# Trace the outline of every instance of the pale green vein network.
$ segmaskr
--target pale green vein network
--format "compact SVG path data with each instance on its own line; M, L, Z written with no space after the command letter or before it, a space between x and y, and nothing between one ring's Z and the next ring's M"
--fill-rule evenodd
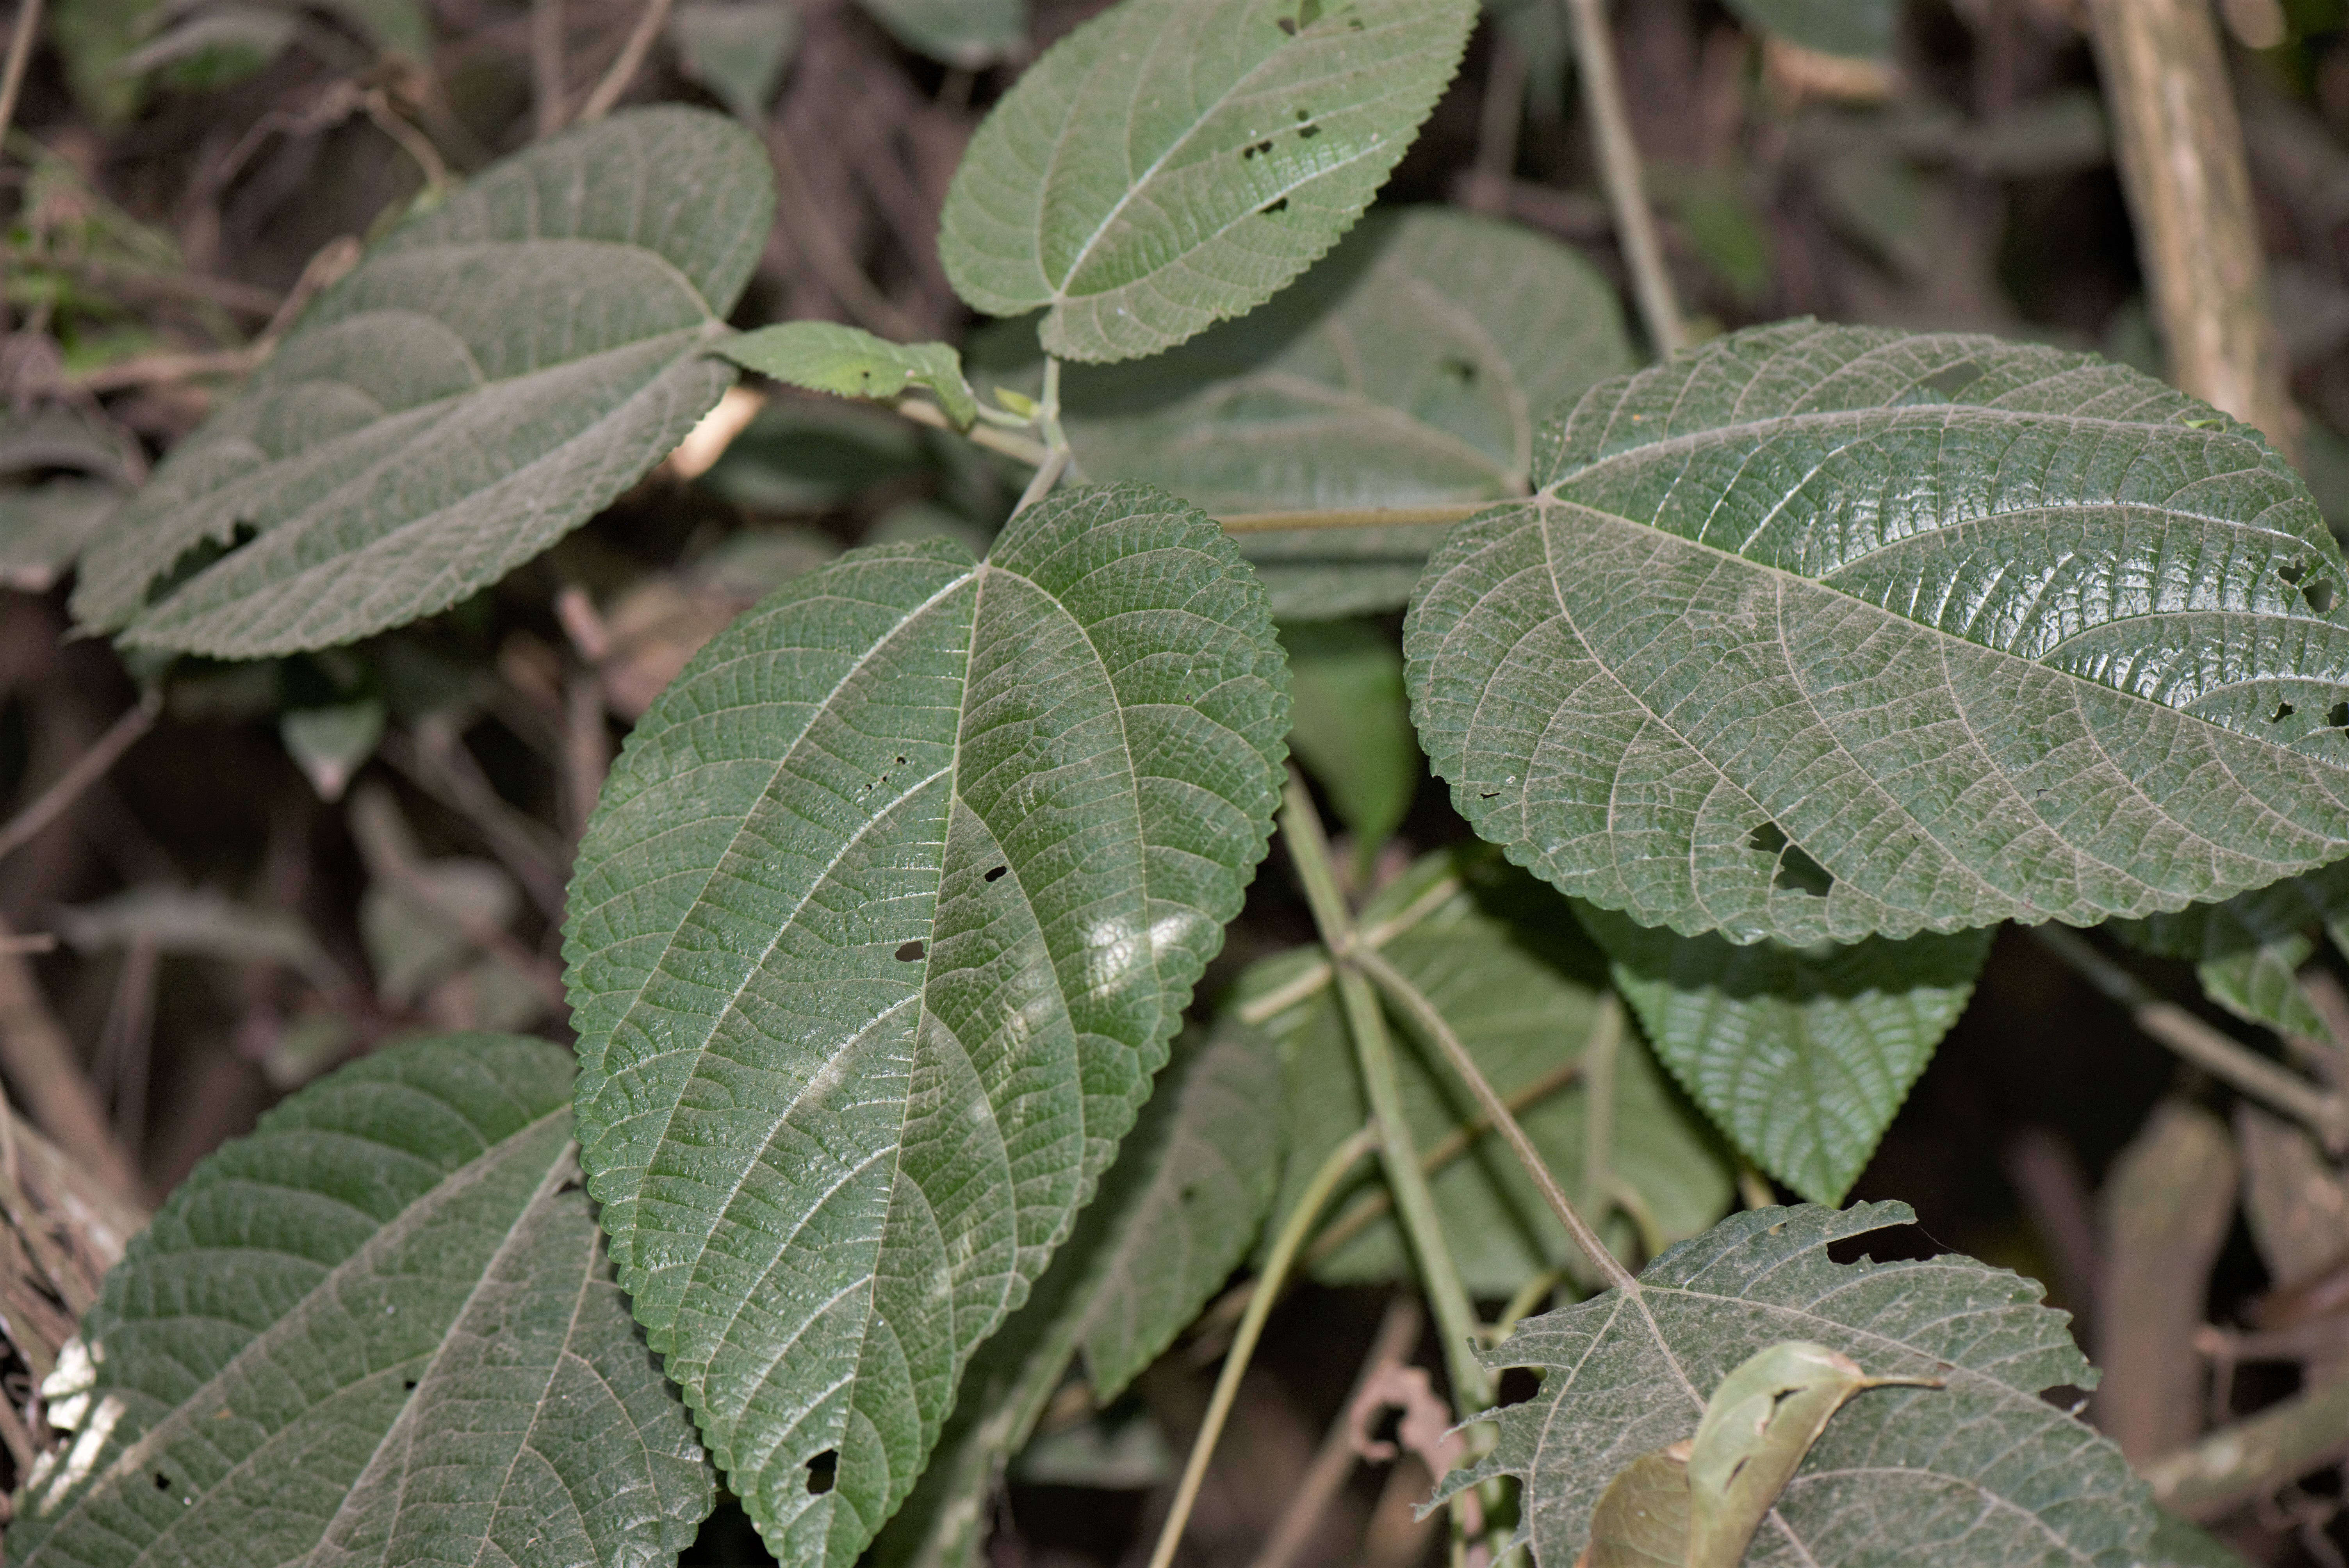
M1584 394L1547 434L1533 500L1461 527L1431 563L1405 632L1415 718L1432 761L1476 829L1566 891L1682 934L1806 943L2054 918L2083 923L2227 896L2338 857L2349 843L2349 661L2342 558L2300 480L2251 431L2134 372L2085 356L1974 338L1794 324L1749 331Z
M906 1494L950 1408L964 1359L1026 1295L1146 1095L1185 997L1265 847L1286 721L1285 679L1260 592L1219 528L1166 496L1130 486L1068 493L1022 513L982 565L945 542L861 551L788 585L709 646L637 727L581 852L567 944L582 1056L583 1159L636 1308L739 1493L786 1563L848 1563Z

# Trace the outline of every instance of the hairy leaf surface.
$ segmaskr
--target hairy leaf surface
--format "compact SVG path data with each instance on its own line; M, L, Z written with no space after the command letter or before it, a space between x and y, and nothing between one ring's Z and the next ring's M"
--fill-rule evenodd
M848 1563L905 1497L937 1435L968 1355L1022 1301L1147 1096L1189 992L1265 849L1288 721L1285 677L1261 592L1221 531L1202 515L1143 486L1064 492L1013 520L983 565L950 540L864 549L790 583L711 643L636 726L582 845L565 944L581 1056L582 1155L634 1304L752 1518L787 1563Z
M2095 1374L2070 1340L2066 1315L2040 1306L2037 1284L1954 1254L1922 1262L1836 1264L1829 1244L1914 1218L1905 1204L1881 1202L1838 1212L1810 1206L1742 1212L1651 1264L1636 1285L1528 1320L1486 1359L1494 1367L1529 1367L1544 1374L1534 1398L1497 1412L1498 1446L1485 1461L1444 1481L1445 1494L1493 1474L1519 1477L1534 1556L1546 1568L1572 1564L1587 1541L1593 1509L1610 1479L1639 1457L1696 1434L1708 1394L1745 1358L1778 1340L1806 1337L1858 1361L1871 1376L1940 1378L1939 1389L1879 1389L1844 1408L1826 1428L1755 1537L1746 1563L1815 1567L1925 1559L1962 1568L2025 1563L2126 1568L2143 1558L2156 1519L2149 1492L2110 1442L2039 1396L2048 1387L2092 1387Z
M1768 941L1740 948L1715 935L1683 937L1586 904L1577 907L1586 930L1609 956L1615 985L1636 1013L1656 1053L1699 1106L1764 1170L1808 1198L1833 1206L1848 1191L1941 1038L1963 1011L1996 929L1805 948Z
M665 456L717 400L735 373L709 352L757 260L772 216L771 178L757 139L720 115L665 107L634 111L546 140L479 175L437 209L394 230L351 276L324 295L240 395L169 455L144 492L88 545L73 607L84 624L139 645L241 658L341 644L445 608L494 581L581 523Z
M569 1054L545 1041L460 1034L384 1049L295 1096L196 1169L129 1250L49 1384L50 1415L71 1434L20 1494L7 1540L12 1563L112 1568L140 1563L336 1565L475 1563L627 1568L674 1561L712 1504L713 1482L686 1410L642 1341L614 1279L570 1144Z
M1246 1254L1272 1202L1279 1167L1281 1086L1278 1062L1267 1038L1254 1032L1223 1032L1210 1041L1181 1045L1101 1187L1025 1305L972 1357L956 1408L916 1490L874 1544L874 1558L883 1567L977 1568L985 1542L992 1491L1080 1354L1096 1405L1107 1405L1192 1321Z
M1045 351L1068 359L1105 362L1156 353L1266 301L1320 256L1367 207L1455 69L1476 11L1470 0L1128 0L1072 31L1028 69L980 128L954 179L942 216L940 255L955 289L976 308L1002 316L1046 307L1040 332Z
M1532 499L1458 527L1432 561L1405 630L1414 718L1432 763L1476 830L1561 888L1653 926L1800 944L2054 918L2082 924L2226 897L2333 860L2349 849L2349 574L2303 484L2255 432L2135 372L2086 356L1973 337L1795 323L1743 332L1585 394L1547 435Z
M1552 894L1529 880L1476 853L1429 855L1363 908L1361 923L1368 940L1434 1002L1505 1099L1545 1088L1516 1112L1554 1173L1574 1191L1584 1178L1592 1105L1579 1078L1605 985L1605 966ZM1218 1030L1260 1027L1278 1044L1287 1084L1288 1153L1279 1213L1291 1207L1322 1158L1368 1119L1350 1043L1319 948L1302 948L1261 962L1242 975ZM1717 1146L1636 1040L1619 1037L1611 1060L1609 1172L1644 1210L1658 1244L1696 1233L1718 1216L1729 1199L1732 1180ZM1498 1135L1486 1132L1429 1177L1448 1240L1470 1291L1506 1298L1537 1271L1577 1260L1578 1253ZM1424 1151L1483 1119L1433 1044L1391 1022L1404 1107L1415 1143ZM1317 1276L1333 1284L1407 1278L1407 1252L1391 1219L1382 1216L1314 1266ZM1380 1182L1368 1170L1332 1202L1340 1221ZM1641 1241L1641 1231L1625 1223L1609 1232L1619 1246Z

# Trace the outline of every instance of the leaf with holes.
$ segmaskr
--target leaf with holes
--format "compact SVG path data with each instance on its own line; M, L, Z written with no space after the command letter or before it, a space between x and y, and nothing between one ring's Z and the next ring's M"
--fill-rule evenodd
M2349 843L2349 613L2339 602L2344 562L2303 484L2255 432L2136 372L2087 356L1969 336L1796 323L1741 332L1585 394L1545 437L1533 498L1458 527L1432 561L1404 631L1415 721L1433 766L1476 830L1568 892L1684 934L1805 943L2054 919L2083 924L2224 898L2342 857Z
M739 365L792 385L845 397L887 399L917 384L934 393L947 416L958 428L967 428L978 416L976 397L964 377L957 351L947 343L896 344L854 327L825 322L798 321L762 327L728 341L719 351Z
M940 256L957 294L979 310L1004 316L1045 308L1040 335L1046 352L1070 360L1111 361L1154 354L1265 302L1321 256L1363 211L1455 71L1476 13L1469 0L1125 0L1070 33L1027 70L979 129L951 185L941 220Z
M444 609L489 584L586 520L670 451L733 380L733 369L710 353L766 240L774 200L763 151L750 133L715 113L664 107L625 113L546 140L479 175L436 209L394 230L347 279L326 294L236 397L171 453L144 491L88 543L73 606L79 620L132 644L240 659L341 644Z
M911 1497L877 1539L872 1557L878 1567L976 1568L988 1518L986 1504L1008 1460L1024 1446L1074 1358L1081 1356L1096 1406L1112 1401L1192 1321L1246 1254L1273 1199L1278 1171L1281 1089L1278 1062L1262 1035L1226 1034L1181 1046L1091 1204L1024 1305L973 1357L953 1416Z
M949 540L864 549L792 582L709 644L639 722L612 774L579 853L565 945L580 1047L582 1156L636 1307L744 1505L786 1563L848 1564L907 1493L952 1406L964 1360L1027 1295L1135 1116L1195 981L1264 851L1280 779L1287 682L1261 591L1220 528L1145 486L1066 491L1013 519L983 564Z
M1542 1568L1573 1563L1588 1541L1593 1511L1612 1478L1639 1457L1697 1435L1709 1392L1751 1356L1777 1341L1806 1338L1859 1363L1871 1377L1939 1378L1941 1388L1879 1388L1837 1412L1767 1515L1745 1561L1756 1566L1802 1563L1822 1568L1927 1558L1952 1568L2003 1568L2021 1562L2125 1568L2142 1560L2157 1518L2148 1492L2111 1442L2040 1396L2050 1387L2092 1387L2096 1375L2071 1342L2065 1315L2042 1307L2038 1284L1959 1255L1878 1264L1833 1263L1828 1247L1914 1218L1905 1205L1882 1202L1836 1212L1812 1206L1742 1212L1651 1263L1634 1285L1526 1321L1485 1360L1494 1367L1533 1367L1543 1378L1532 1398L1496 1412L1497 1447L1482 1464L1445 1479L1444 1494L1494 1475L1515 1475L1522 1484L1524 1528Z
M544 1040L464 1034L386 1048L296 1094L197 1168L129 1248L47 1386L50 1418L68 1434L18 1495L7 1541L11 1563L41 1568L154 1562L238 1568L263 1562L380 1565L461 1562L620 1565L674 1560L712 1505L714 1483L685 1409L642 1341L607 1263L591 1204L576 1181L567 1053Z
M1805 948L1767 942L1740 948L1713 934L1686 938L1584 903L1577 911L1591 937L1609 954L1615 985L1637 1015L1658 1055L1700 1107L1761 1167L1806 1197L1832 1205L1846 1195L1942 1037L1963 1011L1994 935L1994 929Z
M1554 895L1483 851L1428 855L1363 907L1361 931L1444 1014L1570 1192L1587 1184L1593 1106L1584 1075L1596 1068L1611 1075L1612 1091L1600 1102L1609 1193L1627 1217L1609 1229L1615 1244L1657 1247L1699 1232L1720 1214L1731 1196L1731 1174L1716 1143L1636 1040L1598 1031L1606 967ZM1416 1145L1442 1155L1429 1182L1450 1244L1471 1292L1504 1299L1537 1271L1575 1262L1577 1251L1498 1135L1485 1130L1470 1141L1460 1130L1483 1127L1478 1109L1431 1043L1397 1021L1392 1036L1405 1110ZM1350 1042L1319 949L1306 947L1258 962L1238 979L1218 1030L1261 1028L1278 1046L1287 1083L1288 1157L1278 1212L1288 1212L1324 1157L1368 1119ZM1351 1284L1408 1277L1402 1238L1384 1213L1378 1178L1366 1168L1332 1204L1344 1243L1305 1260L1325 1283Z

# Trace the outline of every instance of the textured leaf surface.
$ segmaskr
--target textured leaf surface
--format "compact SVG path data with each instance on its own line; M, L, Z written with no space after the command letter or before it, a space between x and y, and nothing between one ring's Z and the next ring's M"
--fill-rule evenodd
M1872 1391L1835 1416L1755 1538L1747 1563L1837 1565L1926 1560L1957 1568L2085 1563L2121 1568L2141 1560L2156 1520L2148 1491L2110 1442L2039 1396L2051 1386L2091 1386L2095 1375L2069 1339L2066 1316L2040 1306L2038 1284L1960 1256L1879 1264L1832 1263L1829 1243L1913 1219L1906 1205L1885 1202L1835 1212L1810 1206L1742 1212L1651 1264L1631 1296L1619 1290L1527 1321L1487 1361L1545 1374L1534 1398L1497 1412L1498 1447L1483 1465L1447 1479L1446 1492L1493 1473L1518 1476L1535 1556L1543 1568L1572 1564L1587 1540L1593 1509L1610 1479L1637 1458L1696 1433L1708 1393L1749 1356L1780 1339L1808 1338L1858 1361L1871 1376L1940 1377L1946 1387Z
M957 427L966 428L977 418L977 400L962 374L958 353L945 343L895 344L857 328L827 322L799 321L760 328L726 342L721 352L740 365L790 384L838 396L874 399L893 397L916 384L931 390Z
M1770 942L1738 948L1717 935L1682 937L1585 904L1577 910L1590 935L1609 956L1615 985L1635 1011L1656 1053L1699 1106L1765 1171L1808 1198L1833 1206L1847 1192L1940 1040L1964 1009L1996 929L1807 949Z
M1263 303L1319 257L1367 207L1455 69L1476 11L1469 0L1128 0L1071 32L1027 71L981 127L954 180L942 216L940 255L956 290L978 309L1005 316L1046 307L1040 333L1046 352L1072 360L1110 361L1155 353Z
M1432 561L1405 631L1414 719L1432 763L1476 830L1567 892L1683 933L1805 943L2055 918L2081 924L2226 897L2340 857L2349 836L2349 620L2342 556L2303 485L2254 432L2130 370L2048 348L1796 322L1738 334L1585 394L1547 438L1536 465L1537 498L1458 527Z
M1889 54L1899 18L1899 0L1727 0L1731 9L1751 26L1800 46L1828 54L1877 59Z
M1221 531L1202 515L1142 486L1065 492L1013 521L983 566L950 541L861 550L788 584L712 642L636 726L579 854L566 945L580 1048L582 1153L634 1304L745 1505L785 1562L847 1563L904 1498L948 1412L965 1357L1022 1301L1146 1097L1188 995L1266 846L1287 722L1286 680L1261 593ZM835 1461L832 1489L812 1493L809 1465Z
M709 354L769 232L773 196L763 151L750 133L716 114L666 107L626 113L543 142L478 176L436 210L395 230L349 278L325 294L240 395L171 453L143 493L89 543L73 604L78 617L135 644L241 658L341 644L444 608L492 582L579 524L669 452L732 380L732 369Z
M713 1484L686 1411L638 1336L611 1271L572 1155L568 1053L542 1040L471 1034L388 1048L298 1094L195 1170L131 1246L49 1386L50 1412L72 1434L20 1495L7 1540L11 1562L26 1564L377 1564L480 1563L619 1568L674 1561L712 1504Z
M874 1543L876 1563L976 1568L985 1541L990 1493L1080 1354L1097 1405L1112 1399L1192 1321L1246 1254L1273 1200L1279 1168L1280 1080L1276 1055L1261 1034L1226 1031L1209 1042L1180 1047L1095 1197L1024 1305L972 1357L956 1408L914 1493Z
M1573 1070L1588 1041L1605 980L1604 962L1574 928L1569 912L1537 883L1475 854L1430 856L1365 906L1361 921L1367 933L1402 915L1411 923L1381 949L1442 1011L1501 1094L1508 1098ZM1636 1041L1621 1040L1615 1056L1610 1171L1636 1195L1666 1241L1695 1234L1720 1214L1729 1199L1732 1179L1712 1138ZM1497 1134L1485 1134L1429 1179L1449 1242L1471 1292L1506 1298L1535 1273L1579 1256ZM1287 1086L1288 1153L1279 1212L1286 1212L1328 1151L1363 1125L1368 1112L1335 995L1325 984L1262 1023L1279 1047ZM1443 1064L1436 1047L1392 1021L1401 1085L1414 1141L1423 1150L1481 1118L1471 1098ZM1569 1082L1520 1108L1518 1118L1554 1172L1573 1191L1583 1173L1590 1105L1581 1084ZM1318 1266L1327 1283L1384 1281L1407 1275L1406 1253L1391 1220L1381 1217ZM1246 1028L1238 1015L1322 965L1319 949L1306 948L1260 962L1242 975L1219 1029ZM1338 1216L1378 1181L1368 1171L1332 1203ZM1626 1247L1639 1235L1626 1225L1612 1233Z

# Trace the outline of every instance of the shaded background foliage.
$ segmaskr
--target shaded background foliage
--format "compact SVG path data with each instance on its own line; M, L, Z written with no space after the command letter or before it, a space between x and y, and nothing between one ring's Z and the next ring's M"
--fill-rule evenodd
M554 550L440 617L343 650L178 672L159 720L102 779L0 861L0 921L62 939L50 952L0 951L0 1074L36 1119L60 1073L87 1081L147 1202L292 1088L415 1026L515 1028L569 1041L554 958L565 868L618 738L698 645L776 582L850 545L947 534L983 547L1018 494L1019 471L888 415L781 392L716 462L689 448ZM576 112L622 55L643 11L633 0L157 8L137 0L59 0L0 161L0 397L54 412L0 442L0 821L91 757L135 699L137 672L98 642L72 642L43 537L67 537L215 407L281 310L413 201ZM1616 19L1630 111L1698 334L1787 316L1992 332L2160 367L2079 9L2065 0L1921 0L1899 9L1888 67L1835 70L1754 30L1772 6L1635 0ZM2155 1281L2209 1325L2317 1323L2306 1355L2241 1366L2195 1425L2260 1408L2340 1360L2349 1328L2322 1291L2349 1236L2349 1204L2324 1162L2248 1117L2236 1127L2245 1212L2163 1211L2162 1172L2119 1158L2165 1094L2206 1092L2075 973L2011 929L1850 1196L1905 1200L1920 1219L1871 1251L1966 1252L2044 1280L2099 1360L2127 1352L2131 1282ZM735 322L839 320L899 338L962 338L972 324L936 260L940 205L972 129L1029 59L1100 5L1051 0L680 0L628 97L718 104L753 122L775 163L778 216ZM2309 479L2337 529L2349 505L2349 16L2335 0L2227 0L2225 22ZM1623 282L1554 0L1497 0L1381 204L1444 203L1547 232ZM1203 1403L1214 1315L1094 1422L1056 1404L1013 1477L993 1549L1002 1563L1114 1563L1147 1536ZM1192 1531L1202 1561L1244 1563L1279 1516L1381 1322L1381 1294L1332 1268L1277 1314ZM23 1131L0 1238L5 1486L48 1439L33 1394L133 1218ZM1393 823L1390 838L1351 845L1358 881L1381 883L1468 832L1399 730L1374 758L1304 762L1386 799L1341 817ZM1309 1560L1416 1563L1435 1548L1409 1509L1429 1482L1410 1457L1360 1471L1308 1548ZM2229 1542L2260 1563L2341 1562L2340 1478L2323 1470L2228 1515ZM1199 991L1203 1009L1252 960L1312 935L1284 863L1273 864ZM2183 947L2130 960L2147 981L2216 1021ZM721 1507L688 1562L761 1561L740 1512ZM2307 1004L2337 1030L2349 1016L2336 952L2313 947ZM1385 677L1337 665L1339 701ZM117 1157L51 1124L92 1170ZM1328 640L1290 638L1302 679Z

